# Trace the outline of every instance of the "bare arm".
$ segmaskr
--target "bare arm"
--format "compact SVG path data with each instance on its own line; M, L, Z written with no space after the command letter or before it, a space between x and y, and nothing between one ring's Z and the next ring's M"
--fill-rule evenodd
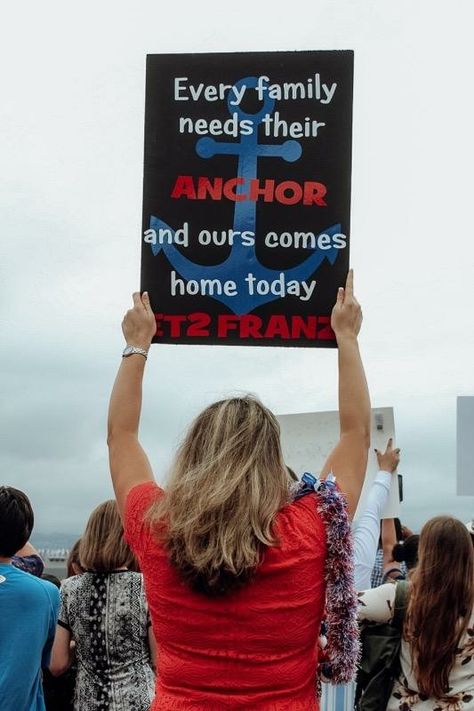
M394 519L383 519L382 524L382 531L381 533L384 558L384 568L390 563L393 562L392 554L393 548L397 542L395 523Z
M146 359L142 354L135 354L123 359L118 371L110 399L108 421L108 440L110 472L120 513L123 514L127 493L136 485L153 479L153 474L147 457L138 439L138 432L142 401L142 383ZM151 341L156 330L156 322L146 293L141 297L138 292L133 295L134 306L126 315L122 324L122 328L127 344L141 348L148 351Z
M151 624L148 629L148 643L149 645L151 662L154 669L156 670L157 662L157 648L155 636Z
M69 630L59 625L56 627L56 633L54 641L49 669L53 676L59 676L67 671L73 662L74 656L74 650L71 644L71 634Z
M395 575L397 570L400 572L400 566L397 562L393 561L392 551L397 542L395 523L394 519L384 519L382 522L382 529L381 533L383 552L383 565L384 571L388 569L393 570ZM393 449L393 439L389 438L386 449L383 453L376 449L376 453L379 469L390 472L391 476L395 474L400 461L400 448Z
M368 389L357 340L362 320L361 309L353 294L353 273L351 269L348 274L345 289L339 288L337 300L332 313L331 324L336 335L338 346L340 440L329 456L322 470L323 476L332 471L336 477L340 487L347 497L349 514L352 519L356 509L365 477L370 441L370 425L371 409Z
M393 560L393 549L397 542L395 523L394 519L384 519L382 522L382 532L381 532L383 552L383 567L384 575L388 574L387 579L400 577L401 571L400 563Z

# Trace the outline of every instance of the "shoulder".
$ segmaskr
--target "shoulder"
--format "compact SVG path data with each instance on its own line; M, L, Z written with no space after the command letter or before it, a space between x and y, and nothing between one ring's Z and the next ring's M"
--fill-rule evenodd
M127 495L125 505L124 515L125 521L138 517L142 518L150 506L156 501L163 497L164 491L159 487L155 481L148 481L131 488Z
M60 600L58 588L48 581L44 580L11 566L11 570L5 572L4 577L9 583L7 590L9 590L3 603L10 605L24 609L28 608L35 611L35 613L56 616Z
M392 612L395 600L397 585L393 583L385 583L385 584L359 592L358 594L359 604L361 607L365 607L370 602L377 600L387 605L387 606Z
M60 592L61 596L69 595L84 586L85 581L89 575L87 573L83 573L79 575L72 576L63 580L61 584Z
M54 609L56 609L59 607L60 599L60 592L58 588L52 583L48 581L42 580L38 580L45 586L45 590L47 597Z
M124 511L124 525L125 539L135 553L139 554L144 544L143 537L147 529L149 534L149 528L145 524L145 517L151 505L161 499L165 492L153 481L149 481L132 487L127 495Z
M377 593L380 597L384 597L390 600L394 600L396 595L397 585L393 582L389 582L391 583L386 583L379 586L375 588L373 588L365 592L369 592L373 591Z
M358 593L358 604L359 602L358 614L359 620L375 623L383 623L388 622L394 618L395 610L396 584L392 583L388 583Z
M39 595L55 607L59 604L60 596L59 589L51 582L26 573L25 573L31 590L36 589L39 598Z
M318 497L316 493L309 493L287 504L279 513L277 519L277 524L280 529L285 529L294 534L307 535L318 535L318 537L325 536L325 525L322 517L318 511Z

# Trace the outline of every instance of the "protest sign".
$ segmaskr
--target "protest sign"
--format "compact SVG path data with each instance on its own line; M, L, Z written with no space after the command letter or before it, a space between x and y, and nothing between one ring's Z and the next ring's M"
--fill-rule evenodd
M147 68L141 290L148 290L157 320L156 342L173 343L334 347L336 338L330 327L330 315L339 285L344 285L349 261L353 52L349 51L148 55Z
M278 415L281 431L282 448L285 461L300 478L305 470L318 476L329 454L339 441L340 433L340 417L338 411L319 412ZM372 408L371 425L371 442L365 479L355 517L359 519L365 509L368 494L378 470L377 459L373 449L385 450L389 437L395 438L394 408ZM400 491L397 477L392 477L392 484L386 507L382 515L383 518L392 518L400 516Z

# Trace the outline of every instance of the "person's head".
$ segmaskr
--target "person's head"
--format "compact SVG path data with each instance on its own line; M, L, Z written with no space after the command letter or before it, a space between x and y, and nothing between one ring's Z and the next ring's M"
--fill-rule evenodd
M439 698L447 693L449 674L453 666L460 639L466 628L473 610L474 598L474 552L469 534L464 524L452 517L440 516L427 521L420 534L418 564L412 575L412 585L404 631L405 638L411 643L415 675L421 693Z
M149 516L153 522L163 521L166 525L161 528L172 560L188 583L195 589L210 594L223 594L248 580L260 559L262 548L276 543L272 528L275 515L288 498L289 475L282 456L279 425L276 417L253 396L226 399L210 405L193 422L177 454L166 496L151 508Z
M128 568L134 566L134 557L132 552L123 537L123 525L114 500L110 500L101 504L94 510L89 518L86 528L79 545L79 559L81 567L85 570L107 573L122 568Z
M78 539L74 544L71 549L68 556L66 565L67 567L67 572L66 577L71 577L83 573L84 571L79 559L79 550L81 539Z
M0 557L5 558L9 558L22 548L29 539L34 525L34 516L30 501L26 495L21 491L15 488L7 486L0 486Z
M392 555L394 561L399 562L405 562L406 566L409 571L416 567L418 561L418 557L419 535L415 534L412 534L401 543L397 543L393 548Z

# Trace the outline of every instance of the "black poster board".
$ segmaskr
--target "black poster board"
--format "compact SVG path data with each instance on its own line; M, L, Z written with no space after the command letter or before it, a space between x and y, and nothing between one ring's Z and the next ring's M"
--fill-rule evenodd
M172 343L334 347L336 341L330 326L330 315L339 284L343 286L349 263L353 63L353 51L306 51L299 52L148 55L147 64L141 290L148 290L157 320L157 342Z

